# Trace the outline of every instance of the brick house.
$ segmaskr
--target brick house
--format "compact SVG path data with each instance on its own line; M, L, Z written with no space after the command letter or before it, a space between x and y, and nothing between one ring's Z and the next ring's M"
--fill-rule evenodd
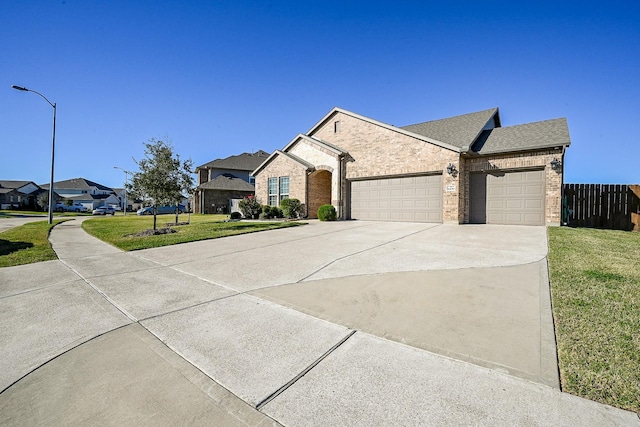
M566 119L556 119L514 126L502 127L498 108L401 127L393 126L335 107L305 134L299 134L282 149L274 152L254 171L256 196L264 203L276 206L284 197L297 198L306 204L308 218L317 218L317 207L326 203L334 204L340 219L351 219L424 222L556 225L561 223L561 196L563 177L564 153L570 142Z
M269 153L260 150L254 153L244 153L221 159L217 159L197 167L198 185L194 193L194 212L207 214L218 213L231 213L231 200L240 199L255 193L253 170L269 157Z

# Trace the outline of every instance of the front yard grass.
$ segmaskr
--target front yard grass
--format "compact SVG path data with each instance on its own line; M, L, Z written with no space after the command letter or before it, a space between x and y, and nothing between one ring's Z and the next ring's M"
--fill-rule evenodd
M549 255L551 289L557 340L561 382L563 391L614 406L640 413L640 233L589 229L575 229L563 227L548 228L550 250Z
M137 250L229 236L260 231L296 226L303 224L299 222L254 222L236 221L224 222L228 215L207 215L191 214L190 219L190 224L170 227L178 232L174 233L138 237L133 234L153 228L153 217L132 215L94 218L83 222L82 227L88 233L120 249L127 251ZM157 219L157 228L164 228L166 224L175 221L175 215L159 215ZM185 213L179 216L179 222L187 221L188 217Z
M23 225L0 233L0 267L7 267L57 259L57 256L53 250L48 240L50 230L54 225L64 220L55 220L53 225L49 225L46 219L44 220Z

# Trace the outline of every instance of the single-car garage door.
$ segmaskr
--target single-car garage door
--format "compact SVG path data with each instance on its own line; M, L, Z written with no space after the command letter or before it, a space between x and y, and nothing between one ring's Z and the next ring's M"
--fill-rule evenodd
M418 176L350 181L350 202L352 219L421 222L442 222L442 175L431 175L427 176Z
M470 222L475 223L500 224L523 225L545 225L545 179L544 170L531 170L529 171L513 171L505 172L495 171L488 173L472 174L470 178Z

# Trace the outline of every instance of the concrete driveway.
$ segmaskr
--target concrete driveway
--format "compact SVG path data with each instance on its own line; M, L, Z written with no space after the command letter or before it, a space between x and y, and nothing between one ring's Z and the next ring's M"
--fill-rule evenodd
M588 425L640 425L636 415L559 392L546 263L546 230L541 227L454 226L426 224L351 222L322 223L129 253L122 252L83 233L78 219L55 226L50 239L61 260L0 269L0 340L3 344L0 364L0 424L60 425L81 424L173 425L178 424L255 425L449 425L469 424Z

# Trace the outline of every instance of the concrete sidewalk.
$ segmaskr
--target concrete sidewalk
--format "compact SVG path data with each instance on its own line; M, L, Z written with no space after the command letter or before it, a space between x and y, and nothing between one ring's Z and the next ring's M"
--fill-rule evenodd
M128 253L122 252L83 233L78 219L55 226L50 239L61 260L0 269L0 342L4 342L0 356L0 425L67 425L90 424L149 425L472 425L640 425L637 415L565 394L554 388L555 353L546 280L546 238L544 228L353 222L313 223L306 226Z

